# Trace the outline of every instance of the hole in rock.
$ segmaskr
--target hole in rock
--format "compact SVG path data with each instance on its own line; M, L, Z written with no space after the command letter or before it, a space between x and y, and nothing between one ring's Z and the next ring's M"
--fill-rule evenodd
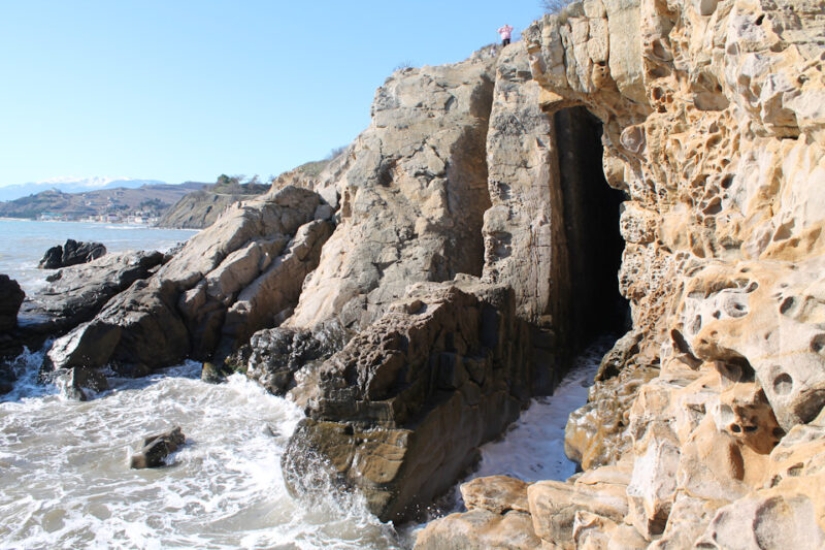
M598 335L606 333L624 333L629 327L629 304L619 293L618 273L620 268L624 242L619 232L620 206L624 199L624 192L609 187L602 168L603 147L601 138L603 130L601 121L581 106L560 110L553 115L557 134L557 145L572 293L569 299L571 342L576 349L580 349Z
M825 354L825 334L818 334L812 338L810 345L811 351L818 354Z
M793 380L791 376L787 373L781 373L775 378L773 383L775 392L780 395L786 395L790 393L793 388Z

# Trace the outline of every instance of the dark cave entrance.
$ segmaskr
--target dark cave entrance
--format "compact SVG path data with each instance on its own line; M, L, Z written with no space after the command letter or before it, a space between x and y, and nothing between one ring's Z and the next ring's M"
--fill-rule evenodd
M598 336L607 333L623 334L629 327L629 302L619 294L618 274L625 242L619 232L620 207L625 197L624 192L608 187L602 165L603 148L601 138L603 129L601 121L583 107L573 107L558 111L553 115L556 135L571 283L569 306L571 332L569 342L573 350L579 351Z

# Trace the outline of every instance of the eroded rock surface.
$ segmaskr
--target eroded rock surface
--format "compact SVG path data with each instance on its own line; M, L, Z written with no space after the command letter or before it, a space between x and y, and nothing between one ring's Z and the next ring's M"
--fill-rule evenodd
M348 150L320 189L336 181L340 194L339 224L324 248L318 269L309 276L294 315L275 331L252 338L266 346L257 355L264 358L271 348L281 348L270 370L250 369L266 384L289 388L288 396L303 406L310 417L297 428L283 461L289 485L296 494L313 491L313 470L326 462L334 478L365 493L371 509L382 519L415 518L476 459L476 446L502 432L534 394L549 391L564 368L564 341L573 330L564 313L570 304L565 226L549 223L562 218L562 201L555 161L553 125L540 109L540 89L532 82L525 50L509 47L498 59L480 52L459 65L399 70L376 92L372 124ZM286 354L298 334L304 334L331 319L355 334L343 350L314 366L294 371ZM513 516L508 525L524 521Z
M825 4L820 0L713 0L682 3L647 0L585 0L531 26L496 58L480 54L461 64L398 71L376 92L372 124L352 145L314 177L285 176L293 185L235 207L161 269L108 302L96 317L57 341L49 354L58 367L73 368L71 380L95 380L94 369L105 364L137 374L190 357L234 362L274 393L285 393L307 410L282 459L286 480L295 494L323 488L316 470L364 493L371 509L384 520L415 517L473 463L478 445L500 434L536 391L548 391L587 326L582 320L615 312L581 291L582 271L610 271L599 286L615 285L630 304L631 328L604 359L586 406L570 416L565 449L585 470L570 480L546 480L527 485L498 478L477 481L465 489L469 512L442 519L422 531L418 547L609 548L821 547L825 529L823 493L825 374L824 193L825 153ZM604 214L585 208L591 171L562 175L564 163L600 163L606 184L624 195L615 230L626 242L617 278L609 266L581 262L581 254L602 254L598 238L581 239L587 216ZM563 139L592 138L593 115L601 124L602 159L588 159Z
M482 275L484 245L481 234L484 213L491 204L487 190L487 164L483 161L494 82L492 59L478 59L454 65L405 69L392 75L377 92L372 109L372 124L356 140L340 163L341 172L330 174L340 196L339 225L323 249L319 267L310 275L289 326L308 328L333 317L351 329L365 328L385 313L392 302L404 296L406 286L414 282L451 280L457 273Z
M572 480L538 482L527 488L533 533L552 548L820 548L825 530L820 478L825 452L820 425L823 407L823 288L825 145L823 54L825 50L825 3L815 0L802 2L745 0L683 3L586 0L531 26L524 34L534 80L542 87L540 101L548 114L583 105L603 122L604 172L608 184L627 193L619 228L626 243L620 275L620 290L631 302L633 328L605 358L586 407L572 415L566 433L566 450L586 471ZM446 518L438 529L447 548L470 521L476 534L497 526L499 515L482 520L476 509L463 516ZM422 549L437 544L429 527L418 541Z

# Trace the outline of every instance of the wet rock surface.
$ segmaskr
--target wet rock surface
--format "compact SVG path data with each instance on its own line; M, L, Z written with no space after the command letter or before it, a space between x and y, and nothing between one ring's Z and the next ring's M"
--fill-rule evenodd
M161 467L166 465L166 460L169 455L175 452L185 443L186 439L181 427L175 427L169 431L146 437L143 441L141 449L130 457L130 468L134 469L155 468Z
M25 298L25 293L16 281L4 274L0 274L0 394L8 393L12 388L16 377L12 368L4 359L13 357L20 354L23 349L23 343L13 334L18 322L18 312Z
M283 395L296 386L295 374L303 369L307 372L342 349L352 336L351 331L345 330L335 319L315 326L310 330L285 327L261 330L252 335L248 344L243 346L226 361L233 368L244 371L251 379L255 380L271 393L278 395Z

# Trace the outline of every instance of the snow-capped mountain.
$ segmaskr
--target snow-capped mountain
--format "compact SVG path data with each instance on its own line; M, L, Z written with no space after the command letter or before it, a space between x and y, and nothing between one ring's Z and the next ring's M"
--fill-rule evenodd
M144 185L154 185L166 183L158 180L146 180L122 177L98 177L86 178L62 177L38 182L33 182L0 187L0 201L8 201L34 194L51 189L56 189L65 193L72 193L90 191L98 189L127 188L138 188Z

